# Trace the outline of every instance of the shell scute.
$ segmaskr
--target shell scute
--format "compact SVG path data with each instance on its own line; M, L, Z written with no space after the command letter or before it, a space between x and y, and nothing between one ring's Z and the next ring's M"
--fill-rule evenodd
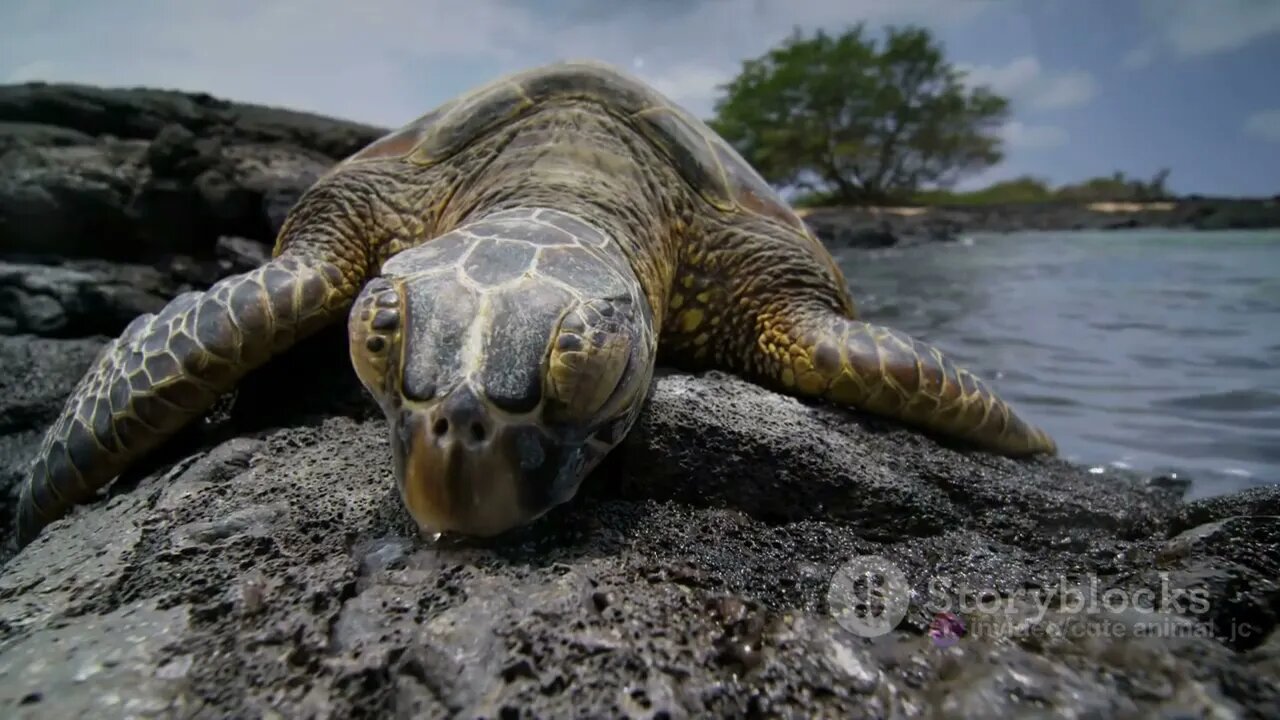
M425 135L410 155L410 159L417 164L430 165L446 159L476 138L497 128L520 116L535 104L518 83L510 81L501 81L491 84L461 100L436 125L433 131Z
M760 175L757 171L720 137L711 135L709 141L717 157L718 164L723 171L726 183L736 205L743 210L770 217L789 225L798 230L806 232L803 221L792 209ZM706 132L711 133L709 127Z
M705 135L682 113L673 107L655 107L637 114L641 132L653 143L667 154L681 175L708 202L719 209L728 210L732 208L732 202L720 164Z
M478 138L540 108L571 100L594 102L625 120L665 155L688 184L711 205L723 211L750 213L768 217L804 232L804 223L794 211L741 155L701 120L688 113L646 83L610 65L594 61L569 61L538 67L503 77L442 105L357 152L347 162L386 157L406 157L421 165L440 164Z
M646 85L626 76L606 64L589 61L574 61L534 69L516 76L517 80L524 89L528 97L538 103L560 99L577 98L591 100L617 109L625 114L632 114L666 102Z
M396 130L381 137L349 157L347 162L355 162L378 159L406 157L428 136L444 117L457 105L457 101L453 100L443 104Z

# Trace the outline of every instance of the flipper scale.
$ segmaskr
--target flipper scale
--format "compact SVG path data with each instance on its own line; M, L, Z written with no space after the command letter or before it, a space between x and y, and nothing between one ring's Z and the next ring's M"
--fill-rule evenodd
M157 313L139 316L99 352L91 367L66 399L62 412L46 433L36 458L22 484L17 512L19 545L29 543L45 525L67 514L74 505L88 502L130 464L151 451L211 407L221 394L231 389L242 376L343 313L355 291L325 261L284 255L252 271L223 278L203 292L187 292L174 298Z

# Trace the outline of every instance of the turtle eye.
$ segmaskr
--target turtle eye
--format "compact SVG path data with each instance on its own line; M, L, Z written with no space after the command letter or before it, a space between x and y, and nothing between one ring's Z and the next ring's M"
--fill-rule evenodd
M390 282L383 278L377 278L367 284L351 310L348 323L349 345L352 364L363 385L382 403L388 396L387 380L389 367L393 360L394 348L398 347L403 323L400 294Z
M574 306L562 319L552 342L545 380L546 413L552 422L573 422L593 419L606 408L631 364L634 345L632 329L628 322L630 316L610 301L594 300Z

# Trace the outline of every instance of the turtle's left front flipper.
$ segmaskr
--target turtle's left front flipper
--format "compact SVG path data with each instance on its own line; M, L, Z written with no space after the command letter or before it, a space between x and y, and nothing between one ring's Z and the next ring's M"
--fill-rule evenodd
M1055 443L1045 432L1023 419L981 379L957 366L937 349L892 329L841 316L834 312L811 308L772 315L760 326L756 351L762 354L759 379L792 394L826 399L836 404L859 409L1009 456L1057 453Z
M189 292L177 297L157 313L140 316L102 350L67 400L60 416L48 430L28 476L24 479L17 511L17 532L20 547L35 537L44 526L67 513L73 505L88 502L124 469L211 407L215 400L248 372L343 314L358 288L333 262L287 253L252 271L221 279L204 292Z

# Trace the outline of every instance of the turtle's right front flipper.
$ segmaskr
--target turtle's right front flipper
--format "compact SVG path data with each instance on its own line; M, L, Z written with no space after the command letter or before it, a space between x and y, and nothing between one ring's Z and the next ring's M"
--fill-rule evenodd
M215 400L252 369L337 318L346 310L356 290L335 264L286 254L249 272L224 278L204 292L188 292L175 298L158 313L140 316L101 351L88 371L69 396L61 414L44 437L43 444L23 484L17 512L18 543L25 546L47 524L69 512L73 505L88 502L123 470L211 407Z
M938 349L895 330L857 320L829 311L807 312L801 307L779 307L763 324L756 346L760 356L757 364L761 381L795 395L824 398L840 406L856 408L1009 456L1056 454L1056 442L1044 431L1024 419L986 383L964 368L958 367Z

